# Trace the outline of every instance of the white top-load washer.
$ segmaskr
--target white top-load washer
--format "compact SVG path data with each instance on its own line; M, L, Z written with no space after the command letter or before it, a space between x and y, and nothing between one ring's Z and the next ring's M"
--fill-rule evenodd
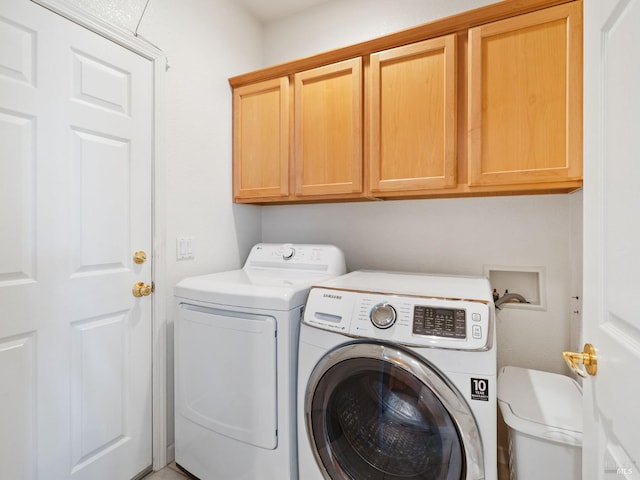
M309 293L300 334L298 373L298 453L300 478L341 480L366 478L391 480L452 479L497 480L496 427L496 364L494 308L488 279L479 278L371 271L356 271L314 286Z
M344 254L337 248L329 245L288 244L257 244L252 249L242 269L188 278L179 282L175 289L177 316L175 324L175 455L177 464L193 476L205 480L276 480L297 478L295 423L295 394L297 343L302 310L311 285L345 272Z

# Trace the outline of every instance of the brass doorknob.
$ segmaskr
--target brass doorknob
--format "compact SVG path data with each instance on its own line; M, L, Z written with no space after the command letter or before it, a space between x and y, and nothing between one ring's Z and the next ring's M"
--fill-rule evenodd
M153 289L151 285L146 284L143 282L137 282L134 286L132 290L132 292L134 297L138 297L149 296L152 292Z
M588 343L584 345L583 352L572 352L566 351L562 354L565 361L571 370L583 378L587 376L582 369L577 364L584 364L586 371L589 375L594 376L597 374L597 359L595 347L592 344Z
M147 257L145 252L143 251L138 251L134 253L133 259L134 263L139 264L143 264L146 260Z

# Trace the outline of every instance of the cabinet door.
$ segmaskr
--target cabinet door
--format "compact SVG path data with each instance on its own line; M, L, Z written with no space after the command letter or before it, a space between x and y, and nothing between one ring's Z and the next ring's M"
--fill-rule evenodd
M295 192L296 196L347 194L362 192L362 144L363 140L362 127L362 58L357 58L295 74L294 79L295 98L294 103L294 146Z
M233 93L233 112L234 199L238 201L245 199L267 199L271 200L288 197L289 191L289 80L285 77L236 88Z
M469 34L469 185L488 185L556 182L582 179L582 2L574 2L470 29Z
M456 180L456 34L388 50L371 55L370 169L369 174L371 192L415 191L455 187Z

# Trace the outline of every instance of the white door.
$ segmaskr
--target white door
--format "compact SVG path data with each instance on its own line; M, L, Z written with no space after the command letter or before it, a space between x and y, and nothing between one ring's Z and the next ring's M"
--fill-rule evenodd
M0 0L0 479L80 480L127 480L151 465L151 299L132 297L132 287L139 281L151 284L151 257L152 67L151 62L27 0ZM132 259L135 251L146 251L147 261L137 265Z
M598 373L584 381L584 435L583 474L585 479L640 479L640 413L638 401L640 397L640 218L640 53L640 0L585 0L585 14L584 113L585 117L584 258L584 340L597 347Z

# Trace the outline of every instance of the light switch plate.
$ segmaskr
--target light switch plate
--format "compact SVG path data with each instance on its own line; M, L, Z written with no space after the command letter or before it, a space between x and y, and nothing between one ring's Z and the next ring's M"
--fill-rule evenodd
M176 260L182 260L191 259L195 258L194 243L194 237L177 237L176 242Z

